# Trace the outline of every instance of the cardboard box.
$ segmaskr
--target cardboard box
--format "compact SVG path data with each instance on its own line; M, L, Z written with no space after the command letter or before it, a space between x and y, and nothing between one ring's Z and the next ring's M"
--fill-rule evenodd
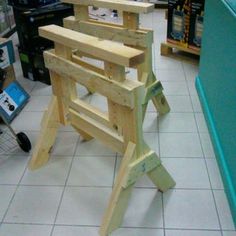
M189 36L190 15L190 0L169 0L168 3L168 20L167 37L167 41L181 46L186 47L188 46Z
M0 68L4 69L11 65L15 62L15 57L13 45L12 41L7 39L1 38L0 39Z
M194 50L199 51L201 47L202 37L203 29L204 11L204 6L205 0L191 0L190 11L191 11L190 20L189 44L189 48L193 49Z

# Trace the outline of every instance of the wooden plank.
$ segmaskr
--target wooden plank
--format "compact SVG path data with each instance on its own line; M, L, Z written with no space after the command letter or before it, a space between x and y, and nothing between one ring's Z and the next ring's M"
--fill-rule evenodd
M169 189L174 187L176 183L175 182L171 176L162 164L147 173L148 176L157 187L160 191L165 192Z
M152 98L152 101L155 107L161 116L162 115L163 115L169 112L170 111L170 107L166 98L164 94L163 93L163 92L160 93L156 95L156 96Z
M147 87L145 99L144 103L146 103L154 97L161 93L162 93L163 89L161 82L156 80L155 82Z
M104 22L84 21L77 21L76 22L75 17L71 16L72 17L65 18L64 21L64 26L67 28L71 29L87 34L97 37L105 39L114 41L121 42L128 45L146 47L150 41L153 42L153 31L151 30L144 30L140 29L136 30L125 28L120 25L114 25L104 24Z
M75 99L77 96L76 84L72 81L67 81L65 84L65 80L62 77L62 76L58 74L51 71L50 72L50 76L52 76L52 80L53 80L52 84L52 88L53 92L57 95L58 101L58 107L61 121L64 121L63 124L66 125L68 124L67 118L68 110L68 104L71 99ZM68 59L70 60L72 56L72 52L70 48L65 47L65 46L58 43L55 43L55 54L63 58Z
M74 11L75 19L78 20L88 20L89 18L89 11L88 6L76 5L74 5Z
M77 99L72 102L71 101L70 107L79 112L83 113L93 119L97 121L102 123L104 125L108 127L110 126L107 113L105 113L101 111L95 107L79 99Z
M145 154L146 152L144 144L142 126L142 120L143 116L142 111L142 103L143 99L142 95L144 92L143 88L138 89L140 90L136 90L136 96L134 108L132 109L125 107L119 112L123 115L121 115L120 119L122 119L122 123L124 139L125 145L126 143L127 146L130 141L136 144L136 149L137 157L139 157Z
M56 73L52 71L48 71L50 72L50 78L52 86L52 92L57 98L58 107L59 119L60 123L64 125L67 125L66 111L66 107L64 105L63 97L63 93L62 78Z
M77 127L75 128L81 129L93 137L97 138L99 140L115 151L120 153L123 154L125 150L124 144L123 137L119 136L114 130L107 127L93 119L83 114L79 114L79 113L72 109L69 109L69 116L72 126Z
M59 123L58 104L57 99L54 95L52 97L47 110L44 115L43 121L39 137L35 146L33 152L32 156L29 162L29 169L33 170L39 168L47 163L49 159L49 153L55 141L57 133L58 130L60 125Z
M113 42L106 40L102 40L96 37L91 36L68 29L59 26L53 25L45 26L39 28L39 32L40 36L74 49L78 49L83 52L87 53L91 55L95 55L101 59L107 61L111 61L116 64L130 67L142 63L144 60L144 54L142 51L121 45L121 44Z
M120 66L115 64L111 62L105 62L104 64L105 72L106 76L110 79L118 82L124 82L125 80L125 68L124 66Z
M139 178L148 172L149 172L161 164L161 162L154 151L150 151L150 152L134 161L130 164L129 164L127 172L128 172L127 177L122 184L123 187L126 188L131 185L135 183Z
M135 90L143 86L143 84L137 81L127 80L123 82L118 82L110 80L106 77L92 71L84 68L70 61L64 59L57 56L52 52L47 51L44 54L45 63L46 67L55 72L61 74L68 79L72 79L86 87L90 90L94 91L95 90L102 95L107 97L113 101L121 105L128 106L132 108L134 106L135 94Z
M112 0L62 0L62 2L67 3L69 3L75 5L79 5L92 6L102 8L114 9L120 11L126 11L134 13L148 13L153 11L154 9L154 4L148 3L137 2L133 1L115 0L116 1Z
M139 27L139 14L129 12L125 11L123 13L123 26L129 29L137 30Z
M122 116L122 106L113 101L108 98L107 101L108 105L108 109L109 119L111 125L120 135L124 134L122 132L122 118L119 116ZM105 62L104 64L104 68L106 76L108 76L111 80L119 82L124 82L125 80L125 67L120 66L112 63L110 62Z
M125 189L121 186L123 182L126 177L129 163L135 158L136 145L134 143L130 142L129 142L123 158L122 161L115 183L109 203L103 218L102 223L100 230L100 236L105 236L109 235L112 231L118 228L122 223L123 218L127 207L134 185L132 185Z
M64 116L67 122L68 123L69 123L68 119L69 107L70 102L74 100L78 97L77 91L76 84L74 81L70 80L67 80L59 75L61 84L62 92L60 98L61 99L63 100ZM55 54L65 59L71 60L72 58L72 51L70 48L55 42ZM84 140L91 140L93 137L90 136L83 131L78 129L77 130L80 134Z

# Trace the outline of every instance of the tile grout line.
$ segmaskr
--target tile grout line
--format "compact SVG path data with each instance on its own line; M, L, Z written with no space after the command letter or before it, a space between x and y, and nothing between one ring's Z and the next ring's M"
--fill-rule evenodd
M216 202L215 195L214 197L214 192L212 188L212 185L210 176L206 160L205 155L203 148L202 141L200 135L199 128L197 124L197 119L195 114L192 100L190 90L188 86L188 89L191 103L193 110L193 111L195 122L197 126L197 133L200 143L201 149L203 154L205 165L207 172L208 177L211 189L211 193L213 198L215 208L217 216L217 218L221 234L221 236L223 236L222 226L221 223L219 215L218 208ZM184 72L186 82L187 82L187 78L185 70L183 64L182 64Z
M62 193L60 199L57 210L54 221L53 226L50 233L50 236L54 235L53 234L56 222L59 212L62 202L66 188L70 173L72 168L73 162L74 161L77 148L78 148L81 137L79 134L78 140L77 140L73 155L72 154L72 158L68 172L65 182Z
M166 230L179 230L183 231L187 230L192 231L197 231L214 232L220 232L220 230L218 229L211 229L193 228L168 228L167 226ZM54 224L38 223L29 223L9 222L5 222L2 224L11 225L15 224L18 225L30 225L47 226L53 226ZM139 226L141 227L135 226L124 226L119 229L165 229L161 227L151 227ZM70 227L68 226L77 227L87 227L98 228L101 226L97 225L86 225L80 224L82 225L64 224L56 224L54 225L57 226L63 226ZM236 232L233 230L228 230L227 229L223 231L226 232Z
M1 224L5 222L4 221L9 210L15 196L17 191L20 187L20 182L21 182L26 171L28 166L28 160L27 163L21 176L16 186L15 190L9 203L4 215L2 219Z
M68 187L72 187L77 188L75 187L84 188L96 188L107 189L112 187L110 186L97 186L89 185L85 186L79 185L66 185ZM64 185L42 185L24 184L20 184L19 187L63 187ZM177 190L184 190L189 191L194 190L209 191L211 188L172 188L170 189ZM137 186L134 188L139 189L156 189L155 185L154 187ZM8 186L17 187L17 184L0 184L0 186ZM224 191L224 189L212 188L214 191Z

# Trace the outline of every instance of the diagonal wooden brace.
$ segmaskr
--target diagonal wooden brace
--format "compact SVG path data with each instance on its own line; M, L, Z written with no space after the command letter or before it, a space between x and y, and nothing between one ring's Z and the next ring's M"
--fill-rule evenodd
M41 124L41 130L40 135L38 139L31 159L29 165L29 167L31 170L39 168L48 162L49 158L49 154L52 147L55 141L57 133L58 130L60 125L59 121L58 102L56 97L52 96L49 106L47 111L45 111Z

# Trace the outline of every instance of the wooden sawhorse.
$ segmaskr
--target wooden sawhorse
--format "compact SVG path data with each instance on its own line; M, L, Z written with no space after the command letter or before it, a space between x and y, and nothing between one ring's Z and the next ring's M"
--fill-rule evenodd
M87 136L97 138L105 144L120 153L124 155L118 175L114 186L109 204L104 216L100 231L100 236L106 236L121 225L130 196L135 183L140 176L147 174L160 191L165 191L175 185L174 181L166 170L155 152L148 147L143 138L142 125L142 101L144 94L144 84L137 81L126 79L125 72L125 67L135 66L143 62L145 54L141 51L109 41L90 36L54 25L39 28L39 35L55 42L55 50L48 51L44 53L45 63L50 72L53 91L53 96L50 105L44 115L41 132L32 157L29 164L30 169L35 169L40 167L48 161L50 150L55 141L56 135L60 124L70 124L77 130ZM93 90L108 98L108 114L104 113L95 107L79 99L76 90L76 83L80 83L88 88ZM99 71L92 70L93 66L88 69L88 64L84 62L73 59L72 49L78 49L82 52L99 58L105 61L105 73L99 73Z
M140 28L139 24L139 14L152 12L154 8L154 4L122 0L62 0L62 2L74 4L74 10L75 16L69 17L64 19L64 27L71 29L90 35L103 39L105 39L120 42L126 45L136 48L145 52L145 61L137 66L138 74L138 80L144 83L146 89L143 104L143 118L144 118L149 100L152 100L155 107L159 114L164 114L170 111L170 108L166 99L163 93L163 88L161 82L157 81L152 69L152 56L153 30ZM115 9L123 13L123 25L116 24L112 24L108 22L100 22L89 18L89 13L88 6L93 6L102 8Z

